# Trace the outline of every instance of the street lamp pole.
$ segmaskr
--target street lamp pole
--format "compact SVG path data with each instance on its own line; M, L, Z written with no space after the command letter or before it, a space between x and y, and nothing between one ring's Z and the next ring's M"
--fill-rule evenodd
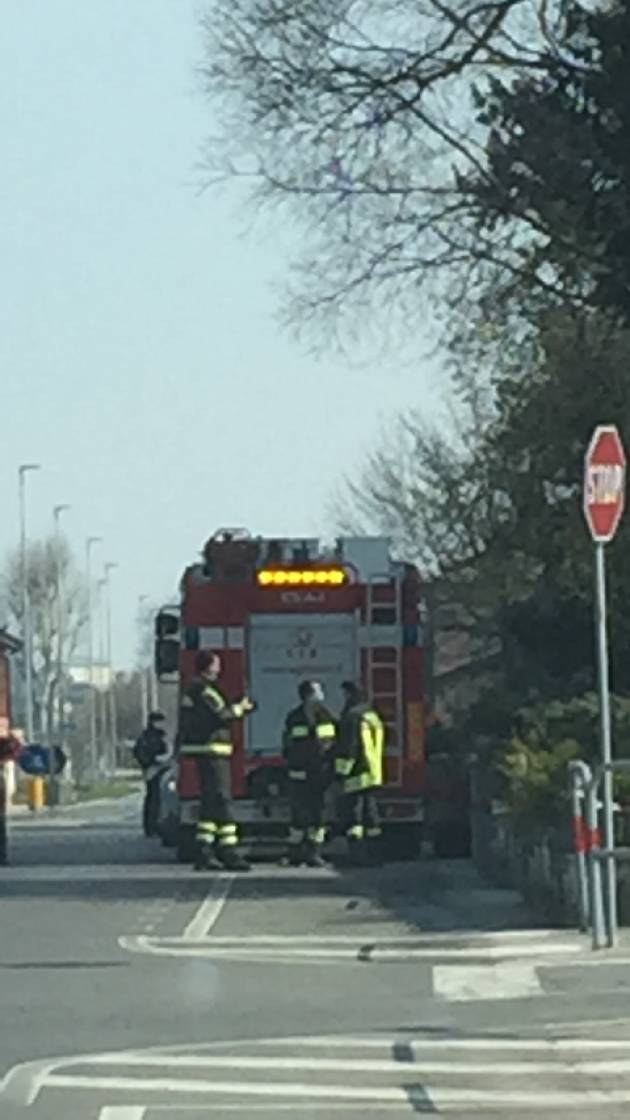
M56 688L56 729L60 748L64 747L64 675L65 669L63 653L63 646L65 635L65 618L64 585L62 566L62 541L60 523L61 515L70 509L69 504L61 504L54 507L53 514L55 528L54 539L56 556L55 561L57 613ZM53 744L49 741L50 755L49 765L50 791L49 806L52 807L56 799L52 794L54 786L56 768L54 753L52 749Z
M72 508L66 504L54 506L53 514L55 527L56 569L57 625L58 632L57 643L56 673L57 679L57 733L61 741L63 734L64 710L64 695L63 680L64 668L63 645L65 637L65 618L64 583L62 567L62 549L63 545L60 524L61 514L68 511Z
M39 464L24 464L18 467L19 491L21 579L22 585L22 633L25 663L24 683L25 687L25 710L27 739L29 743L33 741L34 735L33 701L32 688L32 646L30 600L28 585L26 510L26 474L42 469Z
M110 573L119 566L113 562L106 562L105 567L105 588L106 598L105 602L106 618L106 652L109 680L109 691L108 695L109 705L110 739L110 759L113 777L115 772L116 762L117 730L117 720L115 686L112 651L112 605Z
M98 659L101 675L101 685L103 685L103 669L106 663L105 654L106 631L105 618L105 590L107 582L106 577L101 577L97 583L98 651ZM98 739L100 750L98 759L102 762L104 758L108 739L107 721L107 696L106 691L107 685L98 688L99 730Z
M143 621L143 605L148 599L148 595L140 595L138 600L139 606L140 648L140 680L141 702L141 711L142 729L146 727L148 722L149 702L148 677L148 669L144 662L144 655L143 640L144 634Z
M94 546L102 542L102 538L95 536L91 536L86 539L86 577L88 598L87 609L88 651L89 716L90 722L90 767L91 777L96 776L97 750L97 726L96 695L94 677L94 620L93 616L94 604L92 572L91 556Z

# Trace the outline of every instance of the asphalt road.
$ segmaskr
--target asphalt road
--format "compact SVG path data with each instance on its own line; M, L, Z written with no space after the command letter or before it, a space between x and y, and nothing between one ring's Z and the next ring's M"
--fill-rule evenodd
M425 860L371 871L294 871L260 863L249 876L197 875L175 864L171 853L138 836L136 799L59 813L53 819L17 820L12 833L12 865L0 871L0 1120L199 1120L203 1117L374 1118L432 1115L573 1118L580 1114L626 1119L630 1109L630 951L594 961L587 944L571 931L545 930L515 895L483 885L468 864Z

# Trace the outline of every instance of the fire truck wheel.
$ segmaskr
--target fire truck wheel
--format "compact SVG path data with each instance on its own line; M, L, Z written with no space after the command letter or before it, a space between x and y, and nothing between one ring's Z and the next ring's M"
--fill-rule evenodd
M186 825L180 825L178 829L176 850L177 860L179 863L192 864L195 860L196 853L195 832L194 826Z

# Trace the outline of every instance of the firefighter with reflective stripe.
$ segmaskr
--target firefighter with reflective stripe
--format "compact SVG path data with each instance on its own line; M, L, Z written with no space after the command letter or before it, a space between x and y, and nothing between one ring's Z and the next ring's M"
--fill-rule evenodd
M290 810L289 844L286 860L290 866L298 866L305 862L310 867L326 866L321 854L325 836L323 823L325 790L329 779L332 751L336 738L336 727L333 717L324 705L324 692L318 681L304 681L299 687L300 704L289 712L286 718L283 736L283 755L287 766Z
M362 687L354 682L345 682L342 686L345 702L339 721L337 746L335 753L335 773L342 786L342 795L340 811L341 821L352 855L358 862L376 865L381 863L381 830L376 791L383 785L383 761L385 737L383 721L366 700Z
M180 703L178 738L180 754L195 758L201 787L201 804L197 832L197 854L196 869L227 869L231 871L247 871L250 867L238 851L238 832L233 810L231 791L232 724L254 710L255 704L247 697L237 702L230 702L218 684L221 668L221 661L217 654L210 651L200 651L196 659L197 675L183 692Z

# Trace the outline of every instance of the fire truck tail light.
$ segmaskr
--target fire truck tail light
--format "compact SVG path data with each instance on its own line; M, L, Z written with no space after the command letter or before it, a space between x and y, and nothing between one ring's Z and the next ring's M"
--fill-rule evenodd
M346 571L341 568L332 568L330 569L262 569L257 574L257 582L261 587L298 586L341 586L349 580Z

